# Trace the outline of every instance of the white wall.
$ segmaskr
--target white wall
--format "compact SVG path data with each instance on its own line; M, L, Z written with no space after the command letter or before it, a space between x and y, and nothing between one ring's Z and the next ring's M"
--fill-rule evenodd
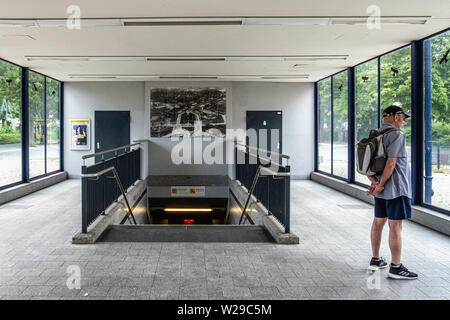
M291 174L293 179L307 179L314 168L314 83L282 83L260 82L233 82L232 118L233 128L246 128L246 110L282 110L282 138L283 148L282 153L290 156Z
M131 140L150 139L149 149L150 175L177 175L181 174L194 175L209 175L214 174L223 175L229 172L226 165L173 165L170 159L171 147L177 143L165 138L150 138L150 129L149 125L150 113L150 89L166 87L221 87L227 89L227 128L239 129L246 129L245 110L283 110L283 153L291 155L291 171L293 178L307 178L313 169L314 141L314 118L313 114L314 88L312 83L225 82L73 82L65 82L65 98L64 115L65 123L65 143L64 147L65 169L72 178L80 175L81 159L82 155L94 152L95 133L91 134L91 151L70 151L70 119L80 119L87 118L91 120L91 126L93 132L94 116L94 110L131 110Z
M144 130L144 82L65 82L64 87L64 119L65 123L64 130L64 169L69 173L69 177L78 177L81 173L82 155L93 153L95 152L95 143L94 120L95 110L130 111L131 120L130 127L130 137L131 141L143 138ZM91 119L91 151L77 151L71 150L71 134L70 119Z

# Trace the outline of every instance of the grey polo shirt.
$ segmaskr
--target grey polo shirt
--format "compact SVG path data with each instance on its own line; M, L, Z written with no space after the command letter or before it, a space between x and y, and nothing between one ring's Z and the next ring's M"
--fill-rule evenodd
M386 133L383 137L384 146L388 158L397 158L396 166L389 180L385 184L383 191L374 195L375 197L390 200L401 196L405 196L411 199L412 197L411 183L410 170L408 162L406 147L406 138L404 133L399 130ZM395 126L389 123L383 123L381 130L390 127L395 128ZM382 177L381 176L377 176L378 180Z

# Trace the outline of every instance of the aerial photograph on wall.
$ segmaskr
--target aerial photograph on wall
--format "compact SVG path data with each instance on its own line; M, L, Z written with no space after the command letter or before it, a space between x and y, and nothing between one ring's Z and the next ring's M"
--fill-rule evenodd
M161 137L184 136L198 137L207 136L221 137L225 136L226 128L226 90L223 88L156 88L151 90L150 98L151 100L150 119L151 137Z

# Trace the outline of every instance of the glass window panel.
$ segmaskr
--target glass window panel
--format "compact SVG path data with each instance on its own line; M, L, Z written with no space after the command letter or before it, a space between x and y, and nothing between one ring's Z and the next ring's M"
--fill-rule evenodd
M318 114L319 118L318 121L318 143L319 141L318 150L318 169L321 171L326 172L331 174L331 77L323 80L318 83L318 104L319 110Z
M370 130L378 128L378 63L377 59L375 59L357 66L355 69L355 86L356 120L356 141L358 141L365 137L369 137ZM355 172L355 180L361 183L368 184L370 182L366 176L361 175L357 172Z
M348 73L346 71L333 76L333 175L339 176L344 178L348 178Z
M46 107L47 141L47 173L56 171L60 170L60 117L59 113L60 95L60 84L58 81L48 78L47 77L46 96Z
M30 178L31 178L45 174L45 101L44 103L45 95L44 85L45 77L33 72L29 72L29 149L29 162Z
M22 152L21 139L21 68L1 60L0 61L0 187L22 181L22 160L21 156Z
M411 115L411 47L410 46L397 50L389 54L380 57L380 81L381 85L380 88L381 110L383 110L396 102L400 103L407 114ZM407 119L402 129L406 136L406 139L408 158L409 163L411 164L411 123L410 119ZM380 113L381 121L383 121L382 116Z
M450 32L448 31L423 42L424 44L424 125L424 202L431 205L450 211L450 110L449 106L450 96L449 80L450 76L449 67L449 62L444 59L450 48Z

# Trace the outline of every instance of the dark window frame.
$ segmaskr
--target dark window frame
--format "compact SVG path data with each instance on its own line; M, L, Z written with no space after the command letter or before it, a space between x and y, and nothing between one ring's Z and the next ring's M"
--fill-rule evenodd
M354 151L356 144L356 86L355 77L356 67L360 65L376 59L378 60L378 120L380 124L381 81L380 72L381 57L410 46L411 48L411 111L412 115L411 132L416 133L411 135L411 175L413 194L413 204L445 214L450 216L450 210L424 203L423 186L424 186L423 175L424 160L423 157L423 93L424 84L423 75L423 42L449 31L450 27L440 31L421 39L413 41L407 44L362 62L321 79L315 82L314 91L314 103L315 127L314 131L315 151L314 157L315 171L316 172L360 186L367 187L368 185L355 181L355 166ZM318 170L318 134L319 114L318 93L319 82L346 70L348 71L348 78L349 84L348 88L349 106L348 113L349 123L348 146L349 150L348 167L348 179L333 175L333 171L331 168L331 174ZM333 156L330 161L333 162Z
M319 116L320 115L318 105L319 107L319 82L330 78L330 101L331 119L330 130L331 154L330 173L319 170L318 165L318 146L319 132L318 127L315 134L316 138L315 137L316 143L315 150L317 156L315 158L315 171L337 179L346 182L350 182L350 174L348 170L347 177L340 176L334 174L334 167L333 163L334 157L334 99L334 77L343 73L347 73L347 82L350 78L350 74L349 69L344 69L320 80L316 82L315 89L315 101L317 108L315 108L315 117L316 115L315 125L317 128L320 121ZM350 136L350 122L348 122L349 128L349 132L348 136ZM350 160L347 158L347 167ZM349 120L349 112L347 112L347 117ZM349 86L347 84L347 90L349 90ZM350 146L348 143L348 149Z
M21 70L21 150L21 159L22 165L21 180L7 185L0 185L0 190L3 190L36 180L56 173L64 171L64 120L63 116L64 112L64 82L57 79L25 67L23 67L15 63L2 58L0 58L0 61L7 63L20 68ZM47 167L46 150L45 153L45 174L30 178L29 173L29 120L29 96L28 92L29 82L29 73L30 71L44 77L44 107L46 111L46 98L47 93L46 91L47 79L51 79L59 83L59 108L60 130L59 136L60 140L60 169L51 172L47 172ZM47 140L45 137L45 151L47 147ZM45 125L45 135L47 130Z

